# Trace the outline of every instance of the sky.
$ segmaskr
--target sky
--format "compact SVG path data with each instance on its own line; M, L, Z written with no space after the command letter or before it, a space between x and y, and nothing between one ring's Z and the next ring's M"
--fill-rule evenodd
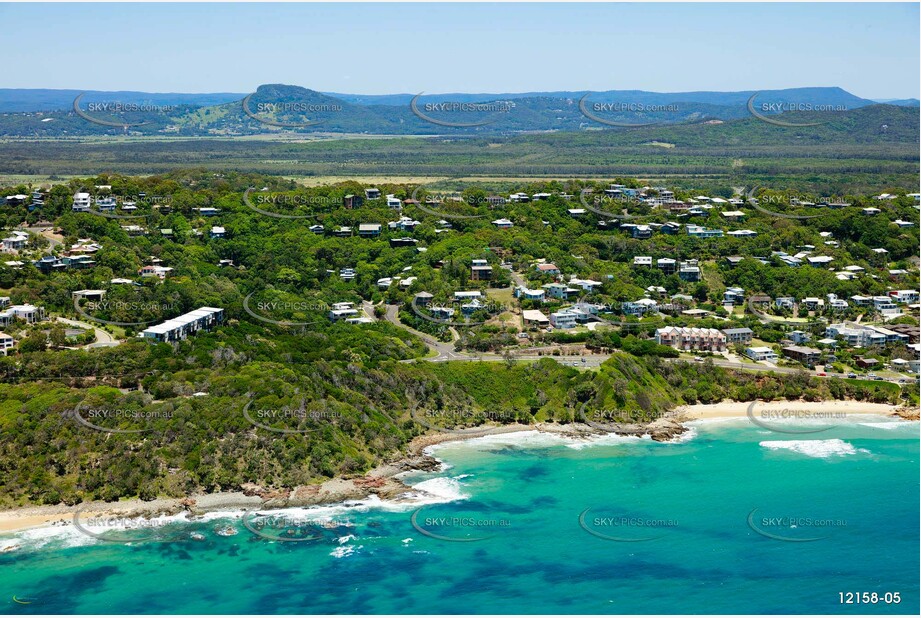
M919 3L713 4L0 4L0 88L39 88L165 92L251 92L264 83L285 83L320 91L361 94L473 92L488 93L569 90L646 90L660 92L758 90L835 85L861 97L876 99L920 98Z

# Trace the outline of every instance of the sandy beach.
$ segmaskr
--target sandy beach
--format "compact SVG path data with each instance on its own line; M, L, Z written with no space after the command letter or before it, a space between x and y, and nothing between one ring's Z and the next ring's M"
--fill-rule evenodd
M780 400L770 402L762 401L754 402L753 413L759 413L763 411L783 412L789 415L804 418L835 418L839 415L867 415L867 414L904 417L896 413L902 408L891 404L873 403L849 400L809 402ZM751 402L724 401L716 404L698 404L681 407L675 412L681 420L695 420L721 418L745 418Z

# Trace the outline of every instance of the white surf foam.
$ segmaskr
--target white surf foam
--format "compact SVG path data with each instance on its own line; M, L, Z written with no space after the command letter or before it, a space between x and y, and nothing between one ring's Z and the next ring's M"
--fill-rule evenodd
M865 449L857 449L851 444L840 439L828 439L824 440L809 440L763 441L758 444L770 450L786 450L811 457L820 458L826 458L834 456L840 456L853 455L859 453L870 453Z

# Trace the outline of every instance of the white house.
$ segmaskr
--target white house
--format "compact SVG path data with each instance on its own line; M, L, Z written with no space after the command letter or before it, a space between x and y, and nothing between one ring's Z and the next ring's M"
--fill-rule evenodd
M778 354L768 347L761 346L759 347L750 347L745 350L745 356L755 361L759 361L778 362Z
M521 298L528 300L543 302L545 299L545 290L541 289L531 289L523 287L517 287L514 292L514 296L517 298Z
M332 307L328 314L329 319L334 322L345 319L352 318L358 315L358 311L355 307L353 302L338 302L333 303Z
M564 310L550 314L549 320L552 326L559 329L565 329L574 328L577 323L577 317L575 312L570 310Z
M85 192L78 192L74 194L73 199L72 212L89 212L91 205L91 197L89 193Z

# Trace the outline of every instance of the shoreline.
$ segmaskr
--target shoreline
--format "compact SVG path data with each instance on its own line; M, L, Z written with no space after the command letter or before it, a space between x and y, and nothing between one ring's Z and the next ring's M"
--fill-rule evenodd
M754 404L753 413L759 413L763 411L783 411L817 419L824 418L840 418L857 415L880 415L900 418L904 420L918 420L918 410L892 404L863 402L855 400L806 401L800 400L781 400L769 401L757 400L753 402L724 401L713 404L696 404L679 407L674 411L682 421L699 420L722 418L747 418L748 408Z
M244 485L241 491L226 491L175 498L162 498L146 501L136 498L115 502L93 501L72 506L56 505L21 507L0 511L0 534L9 534L42 527L70 525L75 514L79 512L91 517L116 515L131 518L188 513L194 515L234 509L273 509L330 505L376 497L394 502L408 501L410 493L419 491L401 481L398 476L411 471L437 471L442 463L425 451L431 446L487 436L535 431L578 439L585 439L610 433L632 436L647 436L656 441L668 441L688 431L684 423L697 420L747 418L747 409L754 403L753 411L780 410L792 411L805 417L832 418L873 415L906 420L918 420L918 410L893 405L846 400L811 402L782 400L747 402L726 401L714 404L699 404L683 406L650 423L621 425L608 431L582 423L538 423L531 425L518 424L420 435L412 439L401 453L380 464L363 476L351 478L333 478L322 483L286 489L269 489L250 483Z

